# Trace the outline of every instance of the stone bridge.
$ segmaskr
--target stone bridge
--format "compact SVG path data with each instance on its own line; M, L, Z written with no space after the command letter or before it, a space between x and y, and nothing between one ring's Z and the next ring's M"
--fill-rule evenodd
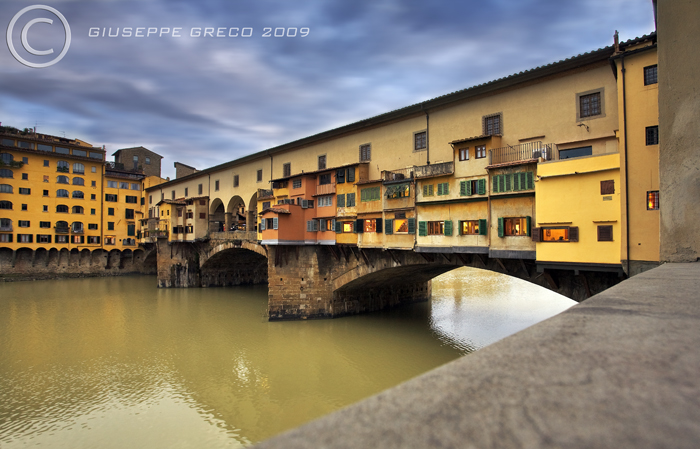
M490 258L486 255L451 252L432 253L376 248L359 248L355 246L262 246L255 239L255 233L237 231L228 233L212 233L209 240L194 243L158 241L158 282L160 287L209 287L267 283L269 290L269 320L330 318L373 311L408 303L429 300L431 293L431 279L456 268L467 266L496 272L523 279L557 292L575 300L581 301L621 281L617 273L608 272L538 269L534 260Z

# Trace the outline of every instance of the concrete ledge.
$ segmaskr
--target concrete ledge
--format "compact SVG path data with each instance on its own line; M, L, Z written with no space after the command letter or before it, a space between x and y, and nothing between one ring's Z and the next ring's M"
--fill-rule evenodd
M700 439L700 263L664 265L625 281L559 315L385 392L258 445L259 449L280 448L493 448L500 447L535 448L598 448L697 448Z

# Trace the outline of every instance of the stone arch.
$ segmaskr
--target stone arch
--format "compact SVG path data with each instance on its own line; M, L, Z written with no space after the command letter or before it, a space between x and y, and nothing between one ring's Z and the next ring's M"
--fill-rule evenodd
M80 266L80 250L76 248L72 248L70 251L69 264L69 266Z
M109 252L107 259L106 269L111 269L118 268L120 267L121 257L121 252L117 249L113 249L109 251Z
M133 268L133 253L131 249L126 249L121 252L120 257L119 268L122 270L129 270Z
M145 274L157 274L157 251L155 248L146 253L142 262L142 272Z
M90 249L86 248L85 248L80 251L80 266L86 266L90 267L91 265L91 253Z
M21 270L25 269L27 270L31 270L33 264L34 252L31 248L24 247L16 250L14 257L14 265L15 269Z
M61 267L66 267L69 265L70 261L70 251L66 248L61 248L59 252L58 265Z
M33 267L38 268L45 268L48 264L48 250L45 248L39 248L35 250Z
M92 251L91 258L91 264L94 266L103 267L107 267L107 262L108 254L106 250L101 249L97 249Z
M221 199L217 198L210 202L209 219L209 232L222 232L225 230L226 222L226 212L225 207Z
M200 275L202 287L213 286L227 286L267 283L267 256L265 250L262 246L248 242L227 242L216 246L200 256Z
M246 208L245 201L240 196L236 195L230 199L226 209L226 230L228 231L232 230L232 226L235 226L236 230L245 230L247 221Z
M11 268L13 260L14 255L14 251L8 248L0 248L0 268Z
M47 266L51 267L51 269L54 269L59 267L60 266L59 261L59 250L56 248L51 248L48 252Z

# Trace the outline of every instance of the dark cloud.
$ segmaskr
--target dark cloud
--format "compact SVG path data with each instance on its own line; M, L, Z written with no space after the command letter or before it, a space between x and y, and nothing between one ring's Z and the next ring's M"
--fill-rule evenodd
M651 6L634 0L565 2L545 0L496 1L488 2L393 0L354 1L208 0L198 2L156 0L132 2L74 0L55 3L71 24L73 42L67 56L53 67L33 70L17 64L6 49L0 51L0 121L23 128L37 122L42 132L80 138L113 151L124 146L143 145L166 156L165 174L172 175L172 162L177 160L202 168L378 114L610 44L616 28L626 40L653 30ZM90 27L123 32L124 27L182 27L182 37L116 38L88 38ZM255 35L249 38L188 37L192 27L252 27ZM261 38L263 28L310 28L308 37ZM18 11L27 5L23 2L5 2L3 11ZM43 45L53 36L37 34L35 43Z

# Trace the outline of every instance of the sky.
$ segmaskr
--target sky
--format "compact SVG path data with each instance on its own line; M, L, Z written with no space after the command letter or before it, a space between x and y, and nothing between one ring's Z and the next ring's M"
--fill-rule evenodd
M488 1L456 0L203 0L199 1L157 0L126 1L120 0L3 1L0 18L4 41L13 18L24 8L38 4L52 7L62 15L70 29L70 46L59 61L67 34L59 17L51 11L33 9L14 19L8 44L0 47L0 123L20 128L37 126L37 132L84 140L96 146L106 145L108 160L117 149L141 145L163 156L162 175L174 178L176 161L203 169L311 135L612 44L615 29L623 41L655 31L651 0L502 0ZM57 62L42 68L27 67L12 56L11 46L22 60L35 64ZM30 48L36 53L53 49L52 55L30 54L22 44L23 30ZM44 18L53 23L30 21Z

